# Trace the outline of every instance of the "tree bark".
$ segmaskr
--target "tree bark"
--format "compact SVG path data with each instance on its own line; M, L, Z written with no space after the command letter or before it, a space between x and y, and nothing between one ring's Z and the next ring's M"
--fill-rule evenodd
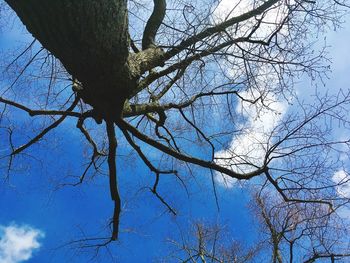
M5 0L16 13L31 34L49 51L60 60L69 73L82 83L83 89L80 94L83 99L103 114L115 114L122 105L130 90L134 89L135 82L128 66L129 46L127 0L10 0Z
M117 184L116 159L116 151L117 143L113 123L121 117L125 100L131 97L138 91L137 86L140 76L156 66L162 64L163 51L153 45L156 33L165 15L165 0L156 0L155 9L147 25L145 36L147 44L147 49L137 53L129 53L130 42L128 28L128 19L127 0L4 0L16 13L33 37L39 40L43 47L52 53L55 57L59 59L68 72L73 78L75 84L77 79L83 87L71 87L78 93L78 99L82 99L93 107L95 115L105 120L107 124L107 131L109 142L109 149L108 160L111 197L114 203L112 240L117 240L119 229L119 217L121 209L121 201Z

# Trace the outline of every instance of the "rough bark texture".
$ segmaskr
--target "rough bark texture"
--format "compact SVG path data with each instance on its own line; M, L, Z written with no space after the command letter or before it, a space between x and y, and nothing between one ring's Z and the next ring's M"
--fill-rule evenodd
M140 91L138 84L141 75L155 67L163 63L163 51L154 45L155 35L165 15L165 0L156 0L154 11L147 25L144 36L146 50L133 54L129 53L129 41L127 0L5 0L17 14L32 35L48 50L61 61L65 68L73 77L75 83L80 82L82 87L73 84L73 89L77 92L78 96L93 107L96 119L104 119L107 124L107 133L109 141L109 149L108 160L111 197L114 203L114 210L112 224L113 228L111 240L117 240L119 231L119 217L121 210L121 200L118 191L116 165L115 159L117 143L113 123L121 117L125 101Z
M133 96L139 91L138 82L141 75L155 67L163 64L164 52L154 45L155 35L164 18L166 5L164 0L154 0L154 10L146 26L144 37L145 50L135 54L129 53L129 41L127 0L6 0L22 21L32 35L39 40L42 45L60 60L69 73L82 84L82 89L78 90L78 94L84 101L92 106L99 117L107 120L120 118L125 100Z
M40 41L42 45L58 58L63 64L69 73L79 80L84 85L80 95L88 103L103 114L115 114L119 107L127 96L128 91L135 85L135 81L129 72L127 60L129 55L127 0L55 0L5 0L15 11L29 31Z

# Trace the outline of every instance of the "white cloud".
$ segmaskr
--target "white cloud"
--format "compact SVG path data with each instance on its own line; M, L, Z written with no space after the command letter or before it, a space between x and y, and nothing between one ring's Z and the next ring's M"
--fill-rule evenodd
M335 172L332 178L333 182L334 182L339 185L336 188L337 194L342 197L349 198L350 198L350 176L344 170L340 170L336 172Z
M279 98L273 92L275 84L277 85L279 76L269 69L268 65L261 65L256 74L256 82L259 86L250 87L240 93L241 96L249 100L253 101L259 98L263 99L253 104L245 101L241 101L236 108L236 112L242 115L246 120L241 126L242 131L240 135L233 137L229 148L215 153L216 163L223 166L231 169L236 172L250 172L256 168L250 164L258 165L262 165L271 133L281 120L288 107L286 102L281 102ZM254 8L254 1L250 0L222 0L214 11L213 16L214 22L220 22L229 18L240 15ZM263 22L255 33L254 37L261 39L266 39L276 30L286 13L287 9L284 4L270 9L263 18ZM243 36L251 31L252 26L256 24L256 20L253 18L246 22L238 28L233 28L235 36ZM216 180L218 184L230 188L235 186L235 180L225 175L216 174ZM238 68L227 68L228 72L231 76L244 75L245 72L237 72Z
M244 101L239 103L236 109L236 112L240 113L247 119L240 128L242 129L242 133L232 139L229 148L215 153L216 163L218 164L231 169L236 172L250 172L256 168L250 164L258 165L262 165L269 141L270 134L283 117L284 113L287 111L287 104L278 101L274 94L270 93L263 98L264 104L263 106L259 100L255 105ZM235 180L224 175L217 174L216 177L217 184L232 188L235 184ZM255 94L249 94L250 99L255 99L262 95L255 92ZM247 92L240 94L244 97L248 96Z
M253 9L262 4L263 3L253 0L222 0L215 9L213 13L213 18L214 22L218 23L224 21L233 17L241 15ZM285 2L276 4L269 9L262 17L260 14L259 18L263 20L262 21L258 29L253 36L263 39L268 38L276 29L283 20L288 11L288 8ZM239 28L231 28L235 34L242 35L248 34L251 30L253 25L257 22L255 18L252 18L245 22L241 25L238 24ZM288 4L292 5L296 2L291 0ZM286 30L284 27L282 30Z
M32 256L33 251L34 251L41 247L39 240L40 238L44 237L44 233L37 229L33 228L29 226L19 226L12 224L8 226L0 226L0 263L16 263L25 261L30 259Z
M332 178L333 182L337 184L336 188L335 188L338 195L339 196L343 198L350 198L350 175L343 170L338 170L340 171L335 172ZM345 219L350 219L350 208L347 204L339 209L338 208L337 212L339 216Z

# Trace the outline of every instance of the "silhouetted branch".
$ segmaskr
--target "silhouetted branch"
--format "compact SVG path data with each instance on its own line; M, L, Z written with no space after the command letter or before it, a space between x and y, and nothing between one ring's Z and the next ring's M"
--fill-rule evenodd
M120 196L117 183L117 179L116 158L116 154L117 142L115 133L114 124L112 121L106 121L106 127L109 145L108 161L109 173L109 181L111 198L114 202L114 210L112 222L113 229L111 239L116 240L118 239L119 227L119 220L121 209L121 203Z

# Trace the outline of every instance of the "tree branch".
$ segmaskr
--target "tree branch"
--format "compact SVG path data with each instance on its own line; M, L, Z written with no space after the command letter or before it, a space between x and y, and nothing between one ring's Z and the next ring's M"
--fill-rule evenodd
M81 117L82 114L78 112L73 112L68 110L64 111L56 110L33 110L19 103L9 100L0 97L0 102L5 103L3 104L9 105L24 111L28 113L30 116L45 115L51 115L51 116L55 115L66 116L77 117Z
M132 139L126 130L122 129L122 131L127 141L138 154L142 160L153 173L155 173L156 177L155 184L154 182L153 188L150 188L151 192L161 201L161 203L165 205L169 211L170 212L174 215L176 215L176 211L166 202L162 196L158 193L157 188L159 182L160 176L160 174L175 174L176 176L177 171L173 170L169 170L165 171L157 169L148 159L141 149Z
M282 197L285 202L307 203L315 203L328 205L331 211L334 211L333 205L331 202L322 200L307 199L291 198L287 196L284 192L284 191L272 177L269 172L267 168L264 172L265 172L266 177L271 184L272 184Z
M144 50L148 48L155 47L155 40L156 34L165 16L166 10L166 0L153 0L154 4L154 8L152 13L148 21L147 22L143 35L142 42L142 49Z
M55 128L61 123L62 123L67 116L68 114L61 116L60 118L49 126L47 127L41 132L27 143L21 146L16 149L15 148L11 154L11 156L18 154L26 149L32 145L37 142L46 134L50 131ZM78 96L73 103L65 112L70 112L75 108L79 101L79 100Z
M258 168L252 172L242 174L234 172L232 170L219 165L212 161L206 161L195 157L180 153L152 139L139 131L134 127L128 123L123 120L120 120L116 123L121 130L126 129L136 137L142 141L167 154L177 159L182 161L200 166L204 168L208 168L225 174L233 178L241 180L247 180L252 178L261 174L265 171L266 167Z
M111 240L117 240L119 231L119 219L121 208L121 202L117 182L116 157L116 153L117 143L113 121L107 120L106 123L106 127L109 144L108 162L109 172L109 179L111 199L114 201L114 210L112 222L112 235Z
M208 28L199 33L192 36L187 39L182 41L179 45L173 48L164 54L164 61L165 61L172 57L176 55L188 47L198 42L203 40L208 37L223 31L227 28L261 14L281 0L270 0L256 8L241 15L234 17L217 25Z

